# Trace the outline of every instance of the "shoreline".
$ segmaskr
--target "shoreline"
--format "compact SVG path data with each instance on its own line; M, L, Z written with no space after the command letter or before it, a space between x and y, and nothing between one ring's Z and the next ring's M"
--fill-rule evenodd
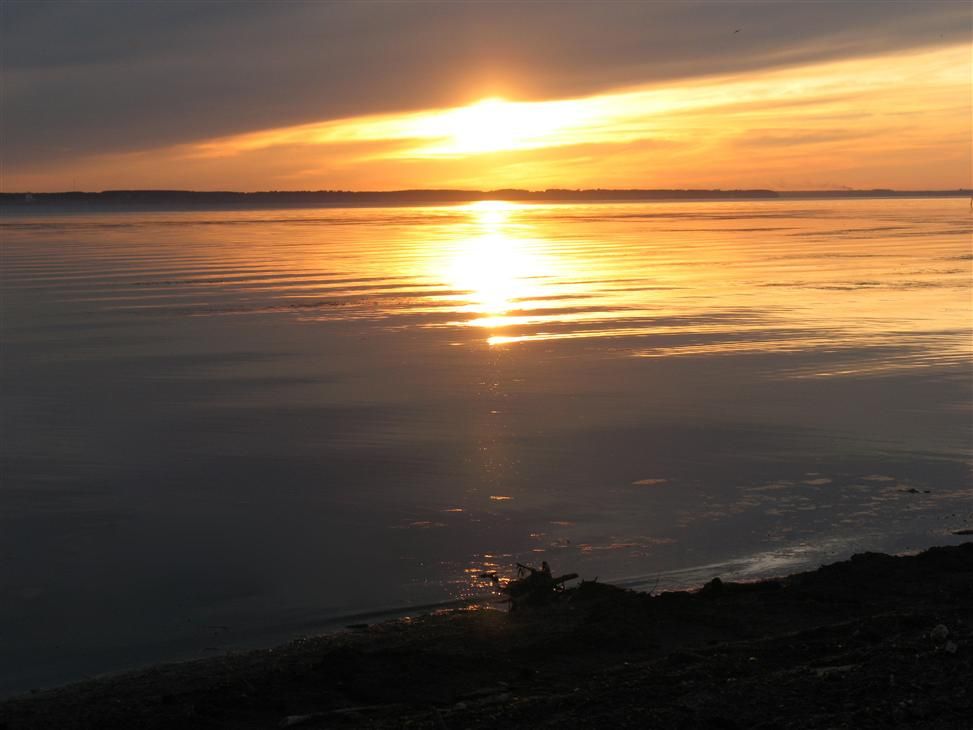
M644 594L590 581L568 591L552 606L508 613L489 609L458 609L364 626L354 630L303 639L272 649L249 651L106 676L0 702L0 728L273 727L288 722L297 727L524 727L563 726L802 727L966 727L973 705L973 623L973 541L899 557L869 552L807 572L754 583L709 582L699 591Z
M256 191L124 190L52 192L0 192L0 210L10 214L24 214L30 212L179 212L204 211L338 209L397 207L405 208L465 205L481 202L503 202L517 204L584 204L741 202L903 199L963 199L973 197L973 189L958 188L934 190L857 189L853 190L689 189L552 189L541 191L510 189L483 191L476 190L314 191Z

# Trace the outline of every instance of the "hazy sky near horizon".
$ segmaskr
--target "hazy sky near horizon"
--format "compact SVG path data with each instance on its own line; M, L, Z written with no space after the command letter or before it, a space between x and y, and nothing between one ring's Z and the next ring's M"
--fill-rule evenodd
M971 50L973 7L966 1L862 2L532 2L27 2L2 2L0 159L3 191L124 188L279 189L446 187L856 187L943 188L971 185Z

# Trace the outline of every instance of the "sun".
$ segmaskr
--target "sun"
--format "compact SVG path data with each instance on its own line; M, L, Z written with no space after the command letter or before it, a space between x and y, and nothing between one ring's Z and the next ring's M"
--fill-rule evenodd
M565 125L563 111L544 103L514 102L493 96L467 106L447 110L422 120L414 129L419 137L435 137L437 142L420 150L423 154L437 156L441 155L460 156L546 147Z
M451 140L455 147L468 153L489 152L515 148L526 132L523 126L524 116L515 105L498 98L490 98L456 111L454 120L456 127Z

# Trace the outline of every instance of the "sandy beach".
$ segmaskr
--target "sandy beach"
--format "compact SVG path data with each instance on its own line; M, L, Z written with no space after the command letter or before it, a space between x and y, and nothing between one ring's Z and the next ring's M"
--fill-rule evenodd
M338 634L302 639L276 649L235 654L106 677L0 703L0 727L9 730L36 728L164 728L381 727L476 728L500 727L861 728L969 728L973 702L973 542L900 557L868 552L809 572L757 583L710 582L695 592L637 593L589 581L564 592L552 605L509 612L488 609L460 610L352 628Z

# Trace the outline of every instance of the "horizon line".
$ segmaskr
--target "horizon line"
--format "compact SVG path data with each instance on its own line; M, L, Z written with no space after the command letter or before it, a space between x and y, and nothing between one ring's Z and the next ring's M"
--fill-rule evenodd
M112 188L99 190L19 191L0 191L0 198L8 201L13 198L31 199L60 196L95 196L99 197L180 195L185 196L276 196L301 195L374 197L378 196L437 195L478 197L482 199L496 199L508 196L536 197L550 195L573 197L586 195L602 197L614 194L631 197L642 195L676 195L765 196L770 197L800 195L853 195L874 194L897 195L919 194L928 195L973 195L973 186L946 188L853 188L849 187L792 189L758 188L568 188L558 187L539 189L509 187L488 189L454 188L406 188L379 190L359 190L335 188L242 190L174 188Z

